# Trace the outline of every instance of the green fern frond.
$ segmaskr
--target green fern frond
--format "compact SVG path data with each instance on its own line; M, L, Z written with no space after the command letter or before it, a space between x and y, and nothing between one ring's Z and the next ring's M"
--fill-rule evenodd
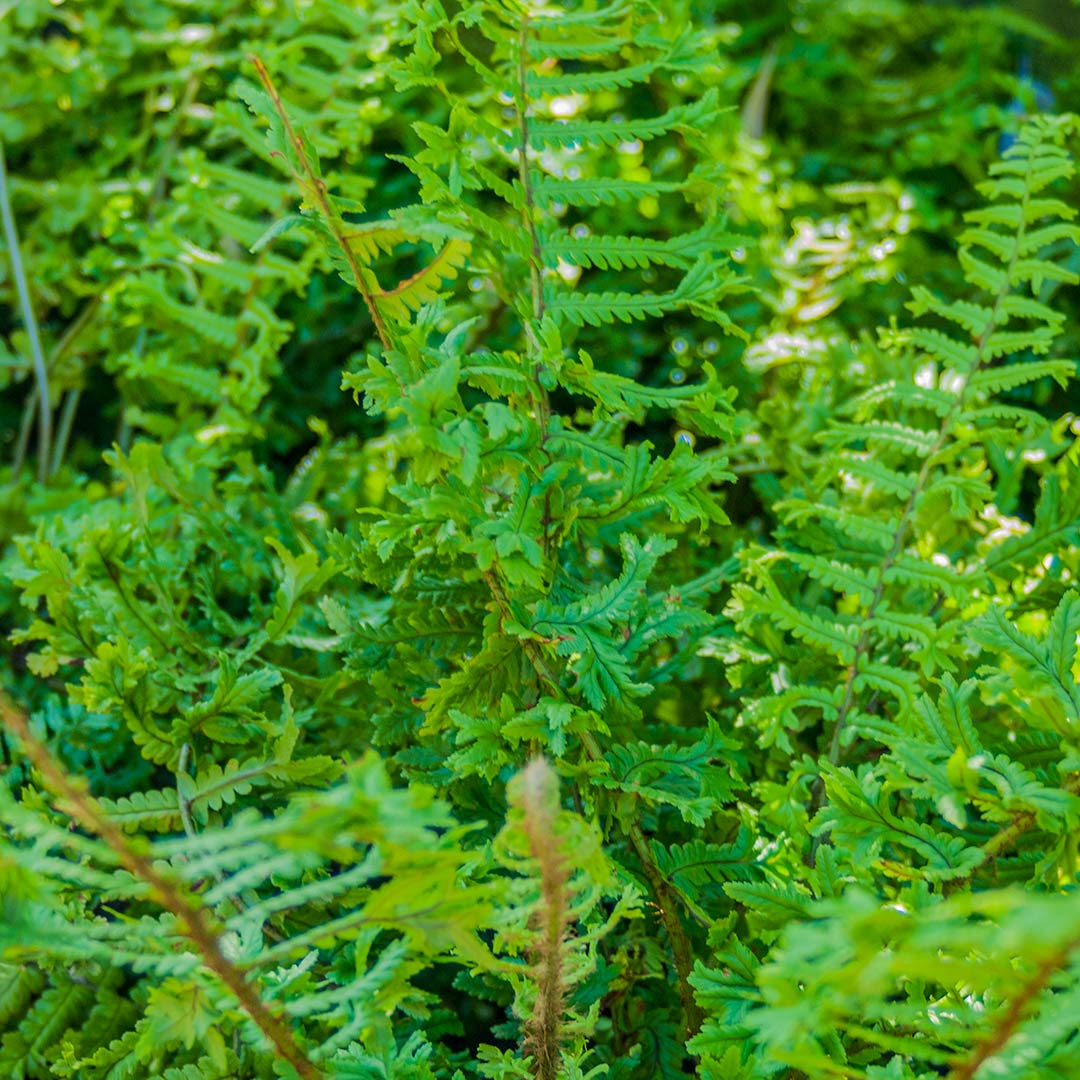
M753 858L751 833L744 826L732 843L719 844L696 840L682 844L666 846L654 841L652 847L658 868L681 892L695 894L708 883L751 880L762 873Z
M672 806L687 822L701 826L724 804L732 799L740 784L723 764L725 750L730 747L714 722L710 723L701 738L688 745L670 744L659 746L642 742L616 746L604 756L608 772L597 777L598 786L617 792L629 793L655 804Z
M626 323L650 317L656 317L681 307L693 307L702 317L709 317L713 310L711 305L742 282L717 273L712 261L702 258L690 269L675 289L663 294L606 292L563 297L552 290L547 294L546 309L553 318L564 320L575 326L589 325L596 326L617 321ZM731 321L728 317L716 311L718 322Z
M713 89L691 104L675 106L659 116L649 119L635 119L624 121L605 121L573 120L531 123L529 127L530 138L534 145L563 148L580 145L614 147L624 142L639 140L643 142L685 127L695 128L705 119L714 115L718 108L718 93Z
M1061 320L1039 297L1044 284L1075 280L1060 254L1042 256L1080 238L1067 205L1037 194L1073 172L1072 160L1063 146L1070 118L1033 120L981 190L993 205L971 218L979 224L961 236L960 261L971 284L992 294L987 299L946 301L917 286L910 309L924 320L910 329L885 332L881 337L903 364L908 375L879 383L850 397L838 410L855 420L829 419L818 439L822 449L814 497L796 493L779 504L791 550L761 554L747 563L759 591L738 584L730 613L748 629L764 616L785 632L838 661L843 701L832 725L829 759L837 761L851 736L849 724L871 738L888 740L889 722L870 718L860 702L890 699L899 718L910 715L925 679L957 669L963 649L962 613L984 581L978 550L982 531L979 518L994 496L985 459L1000 446L1019 443L1042 422L1034 411L995 397L1051 379L1061 383L1076 373L1072 361L1030 359L1048 351L1061 330ZM789 601L785 590L795 587L812 597L819 582L838 593L834 608ZM780 586L764 566L780 557L804 576L783 572ZM1040 542L1011 536L1002 546L1018 556L1028 542L1034 555ZM1054 531L1067 528L1049 502L1042 520ZM944 605L947 618L925 616L919 606L932 603L934 612ZM817 797L835 798L827 783ZM759 707L754 716L769 717L774 711ZM1005 566L995 553L995 569Z
M677 192L685 189L685 183L678 181L665 181L618 179L602 177L571 180L539 173L534 173L530 180L530 190L538 208L548 211L554 203L578 207L613 206L620 203L636 201L646 197Z

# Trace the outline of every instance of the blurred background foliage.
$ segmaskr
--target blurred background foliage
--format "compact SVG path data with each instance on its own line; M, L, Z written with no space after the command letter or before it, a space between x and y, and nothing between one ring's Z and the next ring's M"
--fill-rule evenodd
M227 454L246 445L281 478L324 438L308 426L317 416L335 436L376 434L339 391L340 372L370 332L366 316L310 245L286 238L251 260L246 250L271 220L293 204L288 184L267 163L233 90L254 51L282 77L342 195L365 196L371 217L412 199L414 178L386 157L419 149L411 121L443 122L445 102L396 91L389 63L401 33L393 3L289 2L20 0L2 12L0 46L6 89L0 124L21 248L44 346L54 423L48 492L32 488L36 394L8 258L0 261L0 430L4 448L3 527L8 536L26 526L28 500L68 498L105 474L102 451L144 433L159 439L197 438ZM897 0L815 0L664 4L664 17L712 26L717 46L713 70L633 92L665 95L661 109L716 85L727 110L708 148L672 141L645 166L639 145L618 148L619 168L627 175L680 173L704 166L728 183L725 205L713 209L748 236L743 267L757 287L737 314L755 337L750 352L674 321L629 332L610 364L652 383L690 379L704 360L721 365L747 406L778 381L808 378L835 330L851 337L897 313L903 291L877 287L895 279L945 287L957 272L951 255L958 215L971 206L972 189L1011 116L1050 94L1063 110L1076 100L1075 6L1053 0L995 5ZM638 208L646 219L681 212L667 202ZM477 305L498 306L474 278Z

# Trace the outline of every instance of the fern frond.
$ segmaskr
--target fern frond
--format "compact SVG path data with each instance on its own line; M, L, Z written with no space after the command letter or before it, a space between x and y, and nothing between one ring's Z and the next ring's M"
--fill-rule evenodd
M793 562L811 577L845 594L859 598L863 603L870 604L876 587L876 582L871 575L861 568L853 566L825 556L802 551L786 551L782 553L783 558Z
M447 234L432 221L417 229L418 214L400 210L390 223L370 223L359 226L348 225L343 218L342 201L329 194L314 147L301 128L294 126L283 102L261 61L254 60L266 94L249 87L242 88L242 95L254 114L270 124L267 136L271 156L282 159L299 186L307 210L315 217L326 237L331 256L345 280L361 293L384 348L392 342L387 324L407 322L412 314L439 298L444 283L455 278L472 248L467 238L460 235L449 236L433 260L410 277L389 288L381 287L371 263L375 256L393 249L398 243L428 235L431 231Z
M649 119L635 119L623 121L603 121L575 120L544 122L533 121L529 126L530 142L534 145L562 148L580 145L614 147L621 143L639 140L643 142L682 128L698 126L702 120L715 114L718 108L718 94L713 89L691 104L674 106L662 115Z
M635 64L607 70L601 69L574 73L540 74L530 71L526 77L526 89L530 97L554 97L596 93L624 89L644 81L657 72L665 69L667 65L664 58L658 57Z
M994 205L971 218L976 224L961 237L960 260L970 284L991 294L988 299L947 301L918 286L909 307L923 321L908 329L882 333L882 340L907 367L907 377L878 382L841 404L838 412L855 420L830 419L818 437L822 454L814 498L798 494L778 504L794 551L761 553L747 565L759 588L737 585L731 612L747 629L765 616L782 630L843 664L841 702L833 723L829 759L835 763L853 733L843 731L848 723L870 738L888 740L891 724L859 706L865 695L877 706L883 695L898 718L911 715L924 679L956 669L962 651L960 613L985 581L977 549L983 531L978 519L993 497L984 455L1021 440L1042 421L1036 412L994 397L1049 379L1061 382L1076 373L1072 361L1029 359L1022 354L1046 354L1061 329L1061 319L1038 296L1044 284L1073 280L1060 255L1041 255L1080 238L1065 204L1037 194L1074 169L1064 145L1071 119L1034 120L980 190ZM765 567L779 558L801 574L784 573L784 582L811 596L818 582L840 592L833 610L790 601ZM1067 528L1050 499L1043 513L1047 541L1009 537L1001 547L1018 556L1029 543L1032 553ZM927 603L946 607L946 629L918 609ZM779 706L752 712L763 720L784 713ZM833 794L819 784L814 806ZM1005 564L995 553L995 570ZM914 660L922 674L907 669Z
M696 894L705 884L752 880L762 873L753 857L751 832L743 826L734 841L724 844L709 843L699 840L667 846L654 841L652 847L657 866L664 875L684 893Z
M742 238L721 232L716 225L706 224L696 230L667 239L597 234L577 235L573 232L542 230L541 235L546 258L579 266L606 269L644 268L653 264L688 269L701 257L738 246Z
M984 860L981 849L969 846L962 837L946 837L925 822L899 816L890 808L888 794L878 779L867 769L858 774L826 765L825 772L828 803L816 820L815 831L829 834L834 843L851 846L854 858L862 860L880 860L888 857L889 849L902 849L924 862L919 868L920 874L931 880L945 881L966 876Z
M318 1060L337 1051L340 1039L412 995L406 980L417 966L414 956L447 954L452 948L478 956L484 952L474 936L486 909L483 891L462 891L456 882L465 852L441 838L451 819L442 805L420 805L411 794L393 791L374 758L314 797L291 796L282 812L267 817L250 808L233 815L227 824L146 845L125 839L93 799L68 784L14 713L4 714L68 805L103 839L79 840L80 856L71 851L70 833L50 825L37 811L18 807L11 816L17 832L38 834L35 845L9 844L4 855L50 889L91 869L77 861L87 857L105 872L120 864L128 873L109 873L108 903L136 905L124 924L97 919L69 928L58 907L17 904L3 933L5 950L32 948L66 961L110 958L168 983L147 1008L148 1022L172 1024L176 998L191 1000L222 1024L238 1003L258 1030L244 1034L254 1047L270 1046L302 1076L322 1077ZM284 963L306 957L292 976L298 980L316 958L313 950L362 939L366 951L379 933L372 926L393 927L404 939L380 951L364 974L294 989L283 1009L273 996ZM19 1041L0 1042L0 1060L29 1052L28 1038L38 1014L60 1033L94 996L94 987L70 981L42 993L19 1026ZM220 787L210 799L224 806L231 794ZM293 1025L306 1026L308 1039L293 1033ZM210 876L218 879L209 889L201 888ZM433 903L440 915L427 916Z
M972 396L977 397L997 395L1049 377L1064 388L1076 374L1076 362L1065 360L1043 360L1011 363L978 371L972 376L969 385ZM1009 348L1010 353L1018 350Z
M800 523L808 519L823 520L835 526L850 539L874 545L887 552L894 544L898 521L892 518L883 521L858 512L820 503L810 503L800 499L785 500L780 508L787 523Z
M623 202L635 201L646 197L677 192L685 189L685 183L680 181L639 180L600 177L571 180L534 172L530 181L530 190L537 206L541 209L550 209L553 204L583 207L613 206Z
M546 295L546 309L552 318L564 320L575 326L589 325L598 326L617 321L626 323L650 317L658 317L669 311L685 306L695 306L700 310L713 303L736 283L730 278L717 274L710 261L703 258L690 269L676 288L664 294L606 292L593 294L583 293L565 297L551 289Z
M706 731L698 741L688 745L669 744L660 746L645 743L625 744L614 747L604 756L608 772L597 777L597 782L602 788L629 793L656 804L673 806L686 821L701 826L722 805L733 797L738 785L727 768L721 764L727 743L714 721L710 721Z
M857 635L854 627L837 625L827 618L804 611L787 601L771 578L759 569L756 577L763 591L758 592L740 583L734 587L731 612L741 618L760 616L769 617L800 640L834 655L842 664L854 660Z
M831 423L828 431L821 436L821 441L826 445L846 444L857 441L868 444L871 450L882 447L894 447L911 456L925 457L936 447L938 433L893 421L867 421L856 424L850 424L839 421Z
M992 573L1001 573L1011 567L1025 568L1063 544L1076 544L1080 535L1080 486L1074 483L1064 488L1058 475L1050 474L1042 483L1032 526L1014 535L1004 535L990 545L983 559L986 569Z
M885 464L867 452L855 452L842 447L839 454L839 462L842 478L850 476L865 483L868 489L903 498L910 497L916 488L918 478L916 473L899 469Z

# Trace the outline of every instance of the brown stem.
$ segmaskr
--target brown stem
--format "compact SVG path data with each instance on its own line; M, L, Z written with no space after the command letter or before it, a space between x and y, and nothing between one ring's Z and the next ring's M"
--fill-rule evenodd
M53 792L61 797L65 809L80 826L100 837L128 871L148 885L158 903L176 919L182 931L199 952L206 967L217 975L272 1046L279 1059L288 1063L303 1080L322 1080L323 1074L300 1047L286 1021L270 1010L240 969L223 954L219 941L219 928L211 915L183 883L173 880L155 864L151 857L138 848L108 816L88 792L70 778L45 746L32 734L26 715L0 695L0 719L19 739L27 756Z
M391 337L373 294L367 283L355 254L349 245L341 225L341 219L330 202L325 182L315 174L309 161L304 143L293 127L282 100L265 67L257 56L253 54L250 58L282 123L286 136L293 147L304 173L304 178L297 177L317 201L325 223L342 253L350 269L356 287L364 301L383 347L388 350L391 346Z
M1011 851L1022 836L1036 826L1037 816L1034 811L1022 811L1015 815L1009 823L986 842L982 848L985 857L984 861L972 869L962 878L952 879L947 883L950 891L954 891L971 880L981 867ZM1062 789L1072 795L1080 794L1080 773L1072 773L1062 785Z
M1046 987L1053 975L1067 963L1071 955L1080 945L1080 938L1074 938L1057 949L1042 962L1028 981L1022 985L998 1019L990 1033L974 1047L970 1055L955 1065L946 1080L972 1080L982 1065L1004 1047L1021 1023L1029 1006L1037 995Z
M695 998L689 979L693 969L694 959L689 940L678 913L677 896L657 866L648 843L639 823L635 821L628 827L628 835L655 896L661 921L668 935L688 1035L692 1037L700 1031L704 1020L704 1013Z
M678 913L677 895L659 870L639 823L635 821L628 826L627 834L654 894L660 918L669 938L687 1030L691 1036L699 1031L705 1015L696 1002L689 978L693 968L693 955L689 940ZM522 639L522 647L539 680L558 698L567 701L567 695L549 666L538 643L530 639ZM501 582L493 571L485 571L482 576L503 616L511 616L508 598ZM603 760L603 752L594 735L587 731L580 734L582 746L591 762Z
M632 821L627 829L628 836L656 899L659 916L668 936L677 977L679 994L683 1006L688 1034L693 1037L699 1031L704 1019L704 1013L697 1004L689 978L693 969L693 952L678 912L677 896L657 866L639 821ZM602 760L602 751L591 732L581 734L582 745L591 761Z
M568 922L567 871L559 849L548 790L556 780L552 768L539 756L527 766L522 777L521 805L524 812L522 822L531 852L540 868L540 932L537 950L537 997L533 1012L527 1022L526 1050L533 1056L535 1080L556 1080L559 1072L561 1033L565 992L563 968L563 947Z

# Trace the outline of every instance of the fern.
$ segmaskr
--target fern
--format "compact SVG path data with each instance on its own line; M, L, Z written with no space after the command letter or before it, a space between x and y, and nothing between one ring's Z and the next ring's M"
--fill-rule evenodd
M686 239L592 233L574 260L551 214L554 203L597 208L687 190L683 181L630 181L603 173L569 177L548 163L548 152L621 142L636 132L658 139L679 130L691 138L709 107L675 107L645 123L591 117L565 125L545 118L559 94L632 86L659 72L693 67L700 42L659 40L626 9L563 13L476 4L451 17L439 6L411 12L416 51L399 76L401 85L437 85L441 41L465 58L477 79L478 103L500 95L514 104L499 118L486 106L458 99L445 130L417 125L424 149L408 164L438 220L467 230L476 269L500 265L494 289L508 297L521 323L520 336L476 359L463 354L471 330L444 318L442 345L428 343L434 323L419 323L345 381L373 410L405 410L410 435L400 445L411 475L392 490L399 503L368 527L359 578L389 586L397 621L422 598L411 586L420 566L399 554L404 537L424 536L442 560L476 567L458 601L468 605L475 645L448 670L419 670L407 693L425 708L423 731L465 746L449 758L457 770L475 771L480 747L513 754L521 731L544 733L561 759L582 755L599 769L605 752L586 732L592 709L614 708L632 718L648 684L638 672L662 640L692 634L707 622L703 614L675 602L665 619L645 622L645 588L667 543L634 539L641 522L667 507L676 521L723 522L710 485L727 478L722 460L697 459L682 445L665 459L622 439L623 421L592 429L554 411L552 393L564 388L603 415L654 408L674 410L682 423L715 439L731 431L727 395L712 382L683 391L648 390L596 368L587 351L573 347L576 330L652 318L683 308L736 329L718 304L740 284L721 257L732 240L714 226L702 226ZM618 287L568 288L559 268L577 261L599 270L664 265L685 270L669 290L645 294ZM558 729L536 721L528 708L504 714L501 741L479 719L488 701L512 702L521 683L534 683L535 710L561 709ZM577 543L595 544L603 566L609 549L622 547L623 569L607 577L583 576L572 553ZM675 912L664 910L689 1013L685 935ZM650 861L646 876L664 890L635 817L619 812L639 858ZM614 41L627 39L642 58L628 65L616 64ZM490 400L468 408L459 389L468 380ZM571 19L582 44L578 57L563 38L563 18ZM558 74L552 69L573 62L593 68ZM701 821L718 800L693 811ZM479 52L474 34L488 42ZM568 517L571 498L580 508Z
M1058 1008L1074 999L1076 930L1068 897L1024 898L1024 912L1038 911L1050 934L1034 934L1030 914L1020 919L1009 908L1019 897L1007 889L981 897L966 896L913 908L877 907L866 895L854 894L843 902L822 905L819 919L808 922L791 938L791 951L782 952L754 978L772 1009L767 1015L783 1022L750 1023L768 1042L770 1059L778 1065L794 1062L820 1076L844 1067L839 1057L838 1032L850 1028L874 1057L896 1063L889 1067L898 1075L913 1076L943 1070L955 1078L971 1078L990 1057L1005 1075L1023 1076L1028 1054L1049 1057L1064 1068L1074 1058ZM783 971L798 950L801 964L819 960L825 977L804 982L796 992ZM887 1011L869 1003L854 985L870 989L880 1003L893 991L899 995ZM1000 945L1015 940L1019 960L1006 960ZM1008 1046L1020 1030L1027 1037ZM840 965L828 957L843 957ZM834 975L842 967L844 979Z
M812 498L792 498L781 506L786 526L799 525L802 544L786 559L837 593L841 615L817 614L785 601L768 565L776 556L758 557L751 570L761 590L740 586L730 612L747 629L760 618L769 618L800 639L832 653L841 665L842 697L829 729L829 759L835 762L864 719L858 702L883 689L896 701L901 717L914 704L914 690L896 647L920 661L925 675L951 668L947 645L936 644L946 628L906 612L918 595L896 587L926 582L924 595L946 597L947 589L930 585L937 576L932 559L915 557L914 538L925 552L932 519L946 507L961 520L975 520L993 495L984 482L958 488L956 472L963 470L978 479L983 439L1018 439L1038 418L1022 410L1008 414L1009 426L999 427L985 407L993 395L1025 381L1011 371L1025 371L1024 351L1044 352L1061 328L1061 318L1037 298L1042 280L1073 280L1071 271L1043 259L1037 271L1027 253L1042 248L1038 238L1050 227L1055 238L1078 238L1074 227L1055 218L1074 216L1065 203L1037 198L1055 180L1071 174L1072 162L1062 147L1070 120L1032 123L982 187L995 213L972 215L972 226L962 237L961 261L972 284L993 293L987 304L948 304L919 289L911 306L915 315L931 314L971 335L968 342L946 329L924 326L884 335L891 348L914 350L903 358L912 378L857 396L843 407L853 421L831 421L819 439L826 451ZM971 546L950 538L940 556L950 568L963 563L971 585L969 591L950 590L946 611L958 617L984 571ZM1039 361L1030 378L1065 377L1072 365ZM995 266L972 254L976 247L1001 262ZM886 401L898 419L884 418L877 412ZM839 474L843 487L830 483L830 473Z
M109 901L134 903L123 948L114 951L115 935L107 922L82 938L63 931L62 909L46 906L32 918L18 916L5 927L5 949L72 962L112 955L166 980L147 1000L139 1056L146 1061L155 1041L192 1043L175 1028L179 1003L189 1000L183 1011L206 1014L183 1020L205 1036L212 1025L234 1025L236 1004L247 1017L236 1029L261 1054L271 1048L301 1076L323 1076L318 1062L348 1044L386 1010L409 998L410 950L433 954L455 947L479 957L483 948L471 936L485 924L483 891L460 891L453 885L462 863L436 831L449 822L445 808L393 797L374 759L313 801L295 800L274 818L235 814L225 830L161 842L149 853L127 842L92 799L69 784L41 746L36 747L24 720L4 706L40 769L80 822L99 833L104 843L83 843L82 854L109 868L118 863L131 874L126 884L118 876ZM10 848L11 863L43 892L49 882L54 890L76 867L65 868L63 832L30 810L8 805L16 836L36 837L37 844ZM32 1058L35 1045L50 1037L35 1027L34 1009L52 1025L63 1025L93 997L89 986L55 986L38 999L6 1052ZM302 974L318 956L312 949L338 946L358 959L368 954L380 929L393 929L402 939L371 957L371 968L350 983L313 983ZM298 1019L309 1025L315 1039L300 1043L289 1028ZM284 984L293 988L284 1016L272 996ZM218 875L218 883L199 897L196 892L208 873ZM293 884L259 899L270 879ZM148 895L164 914L140 908ZM428 918L428 905L438 897L440 915ZM325 836L326 847L313 848L311 837ZM225 1050L219 1034L216 1057L223 1061ZM371 811L388 814L383 824ZM388 885L368 885L382 876ZM260 971L267 989L257 989Z
M851 1061L883 1074L973 1077L991 1057L1004 1075L1026 1075L1021 1044L1053 1068L1070 1057L1056 1005L1071 985L1074 944L1070 930L1045 947L1016 945L1007 915L1021 901L1004 884L1048 885L1060 873L1076 804L1075 760L1059 741L1071 741L1075 701L1075 599L1066 578L1029 633L1015 625L1021 606L993 597L993 579L1024 583L1041 530L1061 536L1061 473L1045 474L1035 527L991 539L985 523L997 520L996 453L1020 454L1042 422L1024 406L993 404L993 395L1072 373L1073 364L1037 359L1063 330L1062 319L1041 300L1047 282L1073 279L1069 270L1042 255L1043 242L1077 241L1067 204L1044 196L1047 186L1073 174L1064 146L1071 118L1031 122L982 189L992 206L972 213L960 260L972 285L996 293L986 301L949 303L917 288L911 310L942 323L884 334L910 378L855 393L820 433L821 472L808 480L814 496L788 499L784 549L748 551L746 561L752 582L737 584L729 611L746 634L770 625L805 642L833 666L794 660L781 673L779 690L755 700L744 716L788 750L803 730L820 733L828 748L819 765L807 758L795 779L810 797L810 886L824 901L781 919L786 931L763 967L736 978L731 945L694 981L715 1015L694 1044L711 1062L722 1059L735 1038L750 1036L753 1076L794 1065L809 1076L834 1075ZM734 882L724 888L760 919L770 919L771 898ZM857 769L835 763L869 744L878 746ZM1012 967L1016 955L1036 957L1022 975ZM858 984L858 1003L843 1004L844 988ZM834 901L837 872L853 883ZM1015 558L993 560L999 543ZM791 686L798 672L814 682ZM899 982L885 970L896 959Z
M548 764L538 758L512 781L510 792L512 810L509 822L496 841L503 863L523 874L531 864L537 869L519 881L512 918L501 927L495 943L511 955L528 948L529 969L512 973L517 1010L522 1017L528 1072L516 1065L510 1075L529 1075L548 1080L580 1065L589 1052L584 1038L596 1024L596 1011L591 1009L583 1020L567 1021L568 994L596 971L598 943L617 925L619 919L633 914L640 898L632 886L620 891L600 853L597 836L558 808L558 781ZM597 909L604 896L615 898L614 911L605 919Z

